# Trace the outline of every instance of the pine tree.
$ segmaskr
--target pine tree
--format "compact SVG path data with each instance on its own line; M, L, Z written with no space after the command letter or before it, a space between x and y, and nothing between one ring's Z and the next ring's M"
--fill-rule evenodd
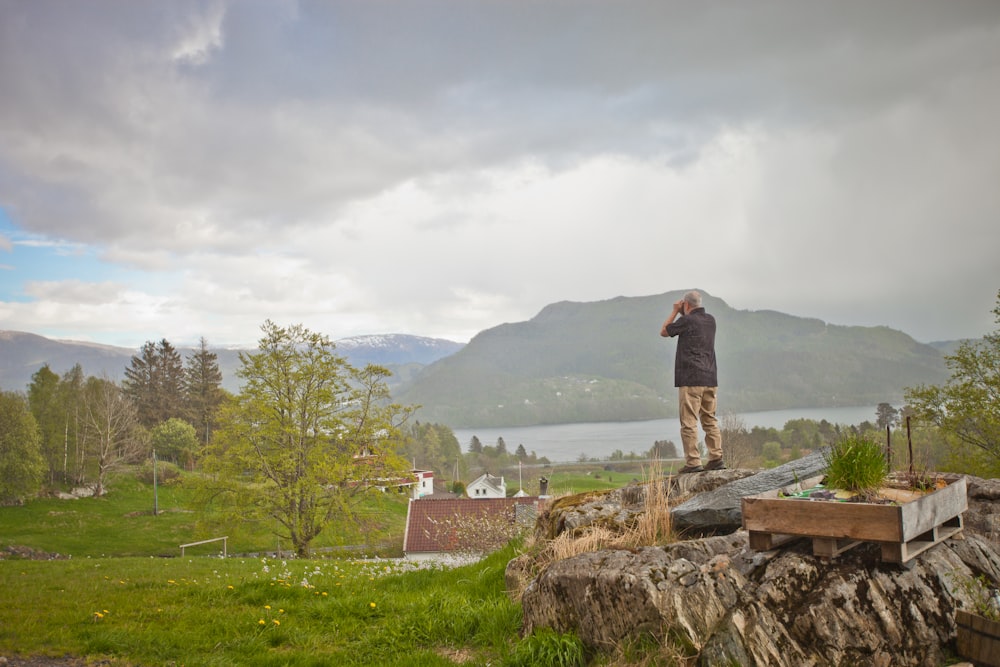
M125 371L124 392L136 407L140 422L146 427L150 428L172 417L184 417L184 369L180 354L165 338L157 344L147 341L140 350L140 354L132 357Z
M209 351L206 339L202 337L199 344L199 348L187 357L184 373L184 387L186 403L186 414L190 422L195 428L201 443L207 444L214 429L220 407L226 393L221 389L222 375L218 365L218 355Z

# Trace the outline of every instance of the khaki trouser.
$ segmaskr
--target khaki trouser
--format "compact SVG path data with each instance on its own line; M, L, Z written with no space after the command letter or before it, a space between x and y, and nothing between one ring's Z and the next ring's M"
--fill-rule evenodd
M721 433L716 416L717 387L683 387L679 387L679 415L681 430L681 437L687 466L701 466L701 457L698 447L698 427L699 419L705 434L705 442L710 462L723 457Z

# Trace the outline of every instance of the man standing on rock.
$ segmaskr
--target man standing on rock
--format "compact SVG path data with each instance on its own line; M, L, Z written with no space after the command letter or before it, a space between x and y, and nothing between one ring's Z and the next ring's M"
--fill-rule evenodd
M664 337L678 337L675 359L674 381L679 391L679 417L686 464L679 472L688 473L724 469L721 433L716 416L717 392L717 367L715 349L716 320L702 308L702 297L698 291L690 291L674 304L672 312L661 328L660 335ZM699 419L705 434L705 441L709 459L703 468L698 447L698 427Z

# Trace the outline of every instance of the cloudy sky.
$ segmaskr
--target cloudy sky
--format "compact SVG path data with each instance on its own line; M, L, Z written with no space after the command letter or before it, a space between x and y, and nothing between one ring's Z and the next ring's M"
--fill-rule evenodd
M179 346L205 336L211 345L253 344L265 320L306 326L336 338L371 333L406 333L464 341L490 326L529 319L548 303L649 295L698 287L740 309L772 309L838 324L891 326L924 341L982 336L996 328L992 313L1000 284L1000 2L971 1L715 2L520 0L278 1L0 0L0 328L133 347L164 337Z

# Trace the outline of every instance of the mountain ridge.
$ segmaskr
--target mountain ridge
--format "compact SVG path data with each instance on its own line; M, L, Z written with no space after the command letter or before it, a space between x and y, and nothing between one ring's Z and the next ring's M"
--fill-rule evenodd
M373 334L336 340L337 351L356 367L370 362L386 366L393 372L390 386L395 401L421 406L415 417L457 428L657 419L676 415L676 391L673 385L673 353L677 341L659 337L659 328L684 289L657 295L613 298L594 302L559 301L545 306L529 321L501 324L479 332L468 344L405 334ZM918 342L905 333L884 326L868 327L838 325L772 310L738 310L702 290L706 309L718 322L717 348L720 370L720 410L737 412L818 407L844 407L900 401L905 387L943 382L948 376L943 357L954 350L959 341ZM0 331L0 388L25 390L32 374L45 362L60 375L79 361L88 375L107 374L119 380L136 350L91 343L52 340L29 333ZM237 391L238 349L211 348L218 356L225 389ZM185 357L190 348L178 348Z
M529 321L503 324L479 333L461 351L430 364L395 396L401 402L422 405L420 419L444 422L455 428L532 425L550 423L645 420L676 416L676 391L673 386L673 353L677 341L660 337L658 330L685 289L658 295L614 298L595 302L559 302L548 305ZM843 326L773 311L737 310L702 290L705 307L718 320L717 349L720 372L720 409L737 412L806 407L843 407L901 401L904 388L917 384L942 382L948 375L941 351L888 327Z
M6 330L0 330L0 389L7 391L24 391L30 383L32 375L45 364L60 376L79 362L86 376L106 376L120 381L133 356L140 350L91 342L48 338L34 333ZM404 334L380 334L369 336L355 336L334 341L336 351L353 365L360 366L370 363L384 365L394 372L394 385L410 377L422 367L460 348L465 344L452 341ZM210 351L216 354L223 377L223 387L232 392L238 391L239 385L235 373L240 365L239 352L252 352L253 348L214 348L209 346ZM184 358L195 348L178 346L178 351Z

